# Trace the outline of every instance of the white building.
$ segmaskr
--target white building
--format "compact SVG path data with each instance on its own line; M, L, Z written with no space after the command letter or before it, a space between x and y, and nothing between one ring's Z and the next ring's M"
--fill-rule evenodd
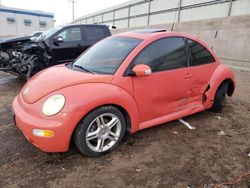
M230 16L234 16L250 14L250 0L129 0L129 1L119 5L97 12L76 19L73 23L90 24L94 23L98 23L111 24L117 26L117 28L126 28L139 27L178 22L200 20L205 19L218 18Z
M35 11L20 9L1 6L0 7L0 37L17 36L25 36L29 35L35 31L42 31L47 30L53 27L54 25L54 14L40 11Z

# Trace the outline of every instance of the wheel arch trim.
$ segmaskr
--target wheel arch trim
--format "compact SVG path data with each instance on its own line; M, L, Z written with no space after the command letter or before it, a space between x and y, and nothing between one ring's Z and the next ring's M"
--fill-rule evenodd
M204 103L205 108L208 109L212 107L214 99L216 92L220 86L222 84L227 82L228 84L229 82L229 87L227 92L228 96L232 96L235 90L236 84L236 80L234 74L230 68L225 65L221 64L216 69L209 82L209 89L205 91L204 95L206 96L206 100Z
M62 112L72 113L72 118L76 119L76 124L71 126L71 132L69 133L71 138L75 129L81 120L89 113L95 109L104 106L108 106L108 105L116 107L122 112L126 121L127 126L126 128L129 133L133 133L139 130L139 110L137 104L134 99L132 95L126 91L126 90L112 84L102 83L83 83L85 84L80 84L72 86L69 88L64 88L61 93L63 93L66 97L67 104L66 105ZM71 96L73 91L79 91L74 93L74 98L69 97L67 101L67 96Z

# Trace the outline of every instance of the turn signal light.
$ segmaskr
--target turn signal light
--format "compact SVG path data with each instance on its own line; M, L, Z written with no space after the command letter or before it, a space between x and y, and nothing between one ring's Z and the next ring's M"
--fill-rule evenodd
M51 130L47 130L33 129L32 132L35 136L44 137L48 137L46 138L53 137L54 136L54 132Z

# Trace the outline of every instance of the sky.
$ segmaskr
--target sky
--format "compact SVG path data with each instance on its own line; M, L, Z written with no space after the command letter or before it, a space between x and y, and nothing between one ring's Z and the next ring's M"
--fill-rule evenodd
M72 0L1 0L3 6L5 6L24 9L37 10L54 13L55 19L56 20L55 25L63 25L68 23L72 21ZM75 18L76 18L98 11L127 1L129 0L76 0L75 11Z

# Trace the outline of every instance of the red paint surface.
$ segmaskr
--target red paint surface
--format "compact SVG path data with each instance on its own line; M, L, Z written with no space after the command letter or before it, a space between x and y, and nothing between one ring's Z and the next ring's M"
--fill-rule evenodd
M71 137L75 128L80 120L88 113L92 110L103 105L114 105L119 106L128 112L131 122L131 133L166 122L202 111L212 106L215 93L220 84L226 79L230 79L235 83L234 75L229 68L221 64L219 60L211 50L205 44L195 37L182 33L168 33L138 34L129 32L117 35L119 36L139 38L144 40L129 55L123 62L114 75L97 75L70 70L63 65L56 66L45 70L35 76L27 83L13 102L13 109L15 114L17 126L20 128L28 140L43 151L48 152L62 152L68 150ZM138 53L147 45L158 39L173 36L179 36L189 38L201 44L207 48L214 57L215 61L214 63L193 67L189 67L153 73L149 76L125 77L123 75L127 68ZM61 112L51 117L45 117L41 112L42 104L46 99L55 94L61 94L65 96L66 102L64 107ZM32 131L33 128L40 129L48 129L54 131L54 138L44 138L33 136ZM22 93L26 87L30 87L28 94L23 97ZM205 91L209 83L211 88L206 92ZM205 93L207 100L203 99Z

